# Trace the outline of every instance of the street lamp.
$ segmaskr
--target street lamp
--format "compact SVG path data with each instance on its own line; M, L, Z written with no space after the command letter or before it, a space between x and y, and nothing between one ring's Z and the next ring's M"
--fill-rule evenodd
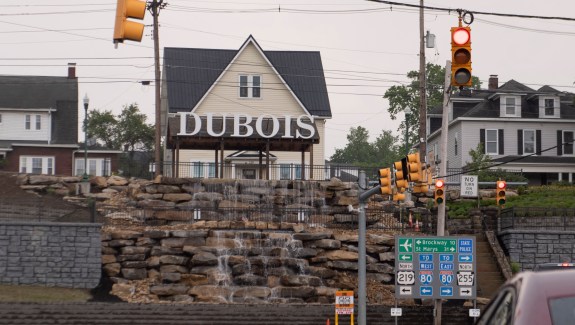
M87 166L87 118L89 102L89 99L86 93L83 99L83 101L85 114L84 117L84 121L83 126L84 124L84 168L83 181L86 182L88 181Z
M405 127L406 131L405 132L405 149L406 153L404 154L408 155L409 153L409 139L408 120L410 113L411 115L411 111L410 107L406 107L404 111L405 115Z

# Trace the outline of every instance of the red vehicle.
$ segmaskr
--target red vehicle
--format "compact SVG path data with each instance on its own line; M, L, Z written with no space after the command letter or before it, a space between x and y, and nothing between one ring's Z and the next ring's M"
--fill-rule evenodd
M501 325L505 324L524 325L544 325L575 324L575 269L566 268L561 270L554 270L542 272L534 272L528 271L519 273L503 285L483 312L477 324Z

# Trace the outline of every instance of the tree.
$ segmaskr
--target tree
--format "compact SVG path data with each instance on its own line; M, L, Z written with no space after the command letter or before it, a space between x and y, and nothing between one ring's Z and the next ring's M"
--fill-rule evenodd
M384 130L373 143L369 143L369 131L363 127L359 126L355 128L350 128L350 132L347 137L348 142L344 148L340 149L336 149L335 153L329 158L332 162L365 167L386 167L391 165L400 155L400 147L396 144L397 138L392 135L391 131Z
M103 144L108 148L112 149L130 151L149 151L153 149L155 130L153 125L145 123L146 116L140 112L136 103L124 106L121 113L116 118L110 110L102 112L95 110L90 111L87 120L87 133L90 137Z
M396 119L398 114L404 112L408 107L412 110L407 119L409 143L415 143L418 138L419 130L419 71L414 70L408 72L407 76L411 81L408 85L394 86L390 87L385 93L383 97L389 100L389 105L388 111L392 120ZM427 109L428 111L442 104L443 100L443 92L445 77L445 68L436 64L426 63L426 87ZM473 88L479 89L481 85L480 79L474 76L472 78ZM405 134L406 125L405 120L401 122L398 130L401 134Z

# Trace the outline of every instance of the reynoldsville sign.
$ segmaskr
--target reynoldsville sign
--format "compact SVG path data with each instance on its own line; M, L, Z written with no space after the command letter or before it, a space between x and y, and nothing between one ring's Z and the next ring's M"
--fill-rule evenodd
M252 136L256 132L261 138L273 138L279 136L286 139L309 139L314 137L316 130L314 126L314 117L306 115L295 116L286 115L280 118L269 114L264 114L257 117L253 117L247 114L239 113L230 114L226 113L221 114L207 113L204 118L195 113L187 112L179 112L180 122L180 129L177 136L194 136L205 130L210 137L223 137L229 129L226 123L233 123L231 132L228 136L241 138ZM192 129L188 131L189 116L192 120ZM220 127L216 131L214 125L218 119ZM267 125L271 122L271 126Z

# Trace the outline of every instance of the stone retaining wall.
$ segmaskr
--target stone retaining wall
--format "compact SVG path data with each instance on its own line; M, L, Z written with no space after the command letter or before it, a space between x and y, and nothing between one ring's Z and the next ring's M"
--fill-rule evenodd
M333 303L336 289L355 289L357 285L357 235L339 234L328 232L304 232L296 227L299 232L272 230L257 230L221 229L231 224L214 223L210 225L201 222L188 229L151 229L132 230L104 229L102 246L103 271L115 282L112 292L127 301L140 302L176 301L180 302L243 303L298 303L308 302ZM367 248L367 280L380 285L393 285L394 242L393 235L381 235L369 234ZM281 229L287 229L289 225L282 225Z
M95 288L99 283L101 275L100 224L58 223L18 223L0 222L0 283L20 285L40 285L79 288Z
M575 232L571 231L522 230L506 230L499 233L499 237L505 248L511 261L520 264L522 270L531 270L538 264L553 262L571 262L575 261Z

